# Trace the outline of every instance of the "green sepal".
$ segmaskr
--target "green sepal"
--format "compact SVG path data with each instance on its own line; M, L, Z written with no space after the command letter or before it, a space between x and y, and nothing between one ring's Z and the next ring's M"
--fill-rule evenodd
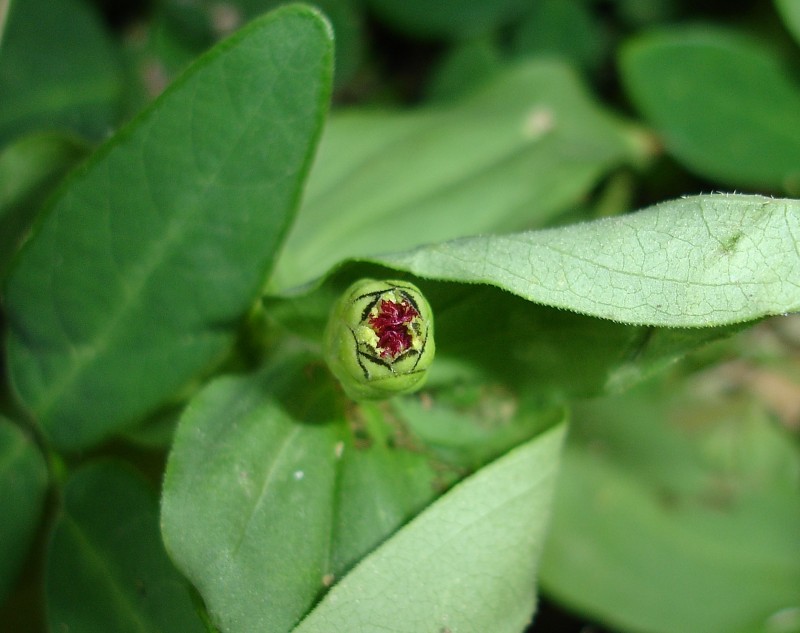
M332 309L325 336L326 360L332 372L341 383L346 395L355 400L381 399L413 392L422 387L435 353L432 312L429 304L418 288L407 281L362 279L351 285ZM417 314L403 327L408 336L408 346L395 355L381 347L379 333L369 321L380 312L383 301L412 307Z

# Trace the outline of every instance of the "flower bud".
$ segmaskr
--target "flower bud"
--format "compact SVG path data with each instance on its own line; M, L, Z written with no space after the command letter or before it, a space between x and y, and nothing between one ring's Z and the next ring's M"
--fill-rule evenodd
M326 359L332 372L339 380L348 396L355 400L379 399L412 392L421 387L434 356L433 319L429 304L417 287L406 281L380 281L365 279L352 284L333 308L326 332Z

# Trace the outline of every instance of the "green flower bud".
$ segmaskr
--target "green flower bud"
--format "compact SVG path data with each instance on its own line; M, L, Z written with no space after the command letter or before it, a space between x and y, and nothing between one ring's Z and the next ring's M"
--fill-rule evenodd
M348 396L355 400L379 399L412 392L421 387L434 356L433 319L429 304L417 287L405 281L380 281L365 279L352 284L332 310L326 333L326 359L332 372L339 380Z

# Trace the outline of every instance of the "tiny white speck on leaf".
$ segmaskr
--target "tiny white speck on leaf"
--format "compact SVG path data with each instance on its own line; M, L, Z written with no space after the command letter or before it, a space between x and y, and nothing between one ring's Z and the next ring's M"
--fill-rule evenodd
M537 139L551 130L555 127L555 117L552 109L546 106L537 106L530 111L526 116L523 125L523 133L526 138L533 140Z

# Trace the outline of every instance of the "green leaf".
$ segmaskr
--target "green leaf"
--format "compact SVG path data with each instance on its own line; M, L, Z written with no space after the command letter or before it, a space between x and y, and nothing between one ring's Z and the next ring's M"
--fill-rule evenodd
M165 479L162 503L162 533L167 549L178 566L200 591L213 619L225 633L242 633L261 630L286 631L305 613L325 584L324 577L332 572L328 563L337 433L333 425L295 424L281 408L265 397L258 381L219 379L202 392L191 403L178 428Z
M293 633L328 633L335 630L358 633L381 630L414 633L421 631L484 631L518 633L528 623L535 608L536 572L548 517L564 427L558 427L514 450L461 483L428 508L361 563L327 594L311 614L295 629Z
M41 515L48 479L45 461L36 446L15 426L0 415L0 516L4 517L0 523L0 604L4 601L27 554Z
M390 0L368 0L367 5L380 17L394 27L417 36L427 36L459 39L487 33L502 25L507 23L522 14L529 4L523 0L496 0L492 2L481 0L439 0L435 3L424 0L405 0L401 3Z
M800 4L795 0L774 0L774 3L786 27L793 35L796 41L800 44Z
M570 68L552 60L521 65L504 73L456 106L404 112L342 112L327 125L305 194L303 206L290 233L273 276L270 290L279 292L314 279L345 258L365 256L473 234L541 226L576 203L611 168L638 158L630 130L595 105Z
M554 520L542 565L542 586L559 600L618 629L662 633L795 632L800 605L800 453L794 439L775 425L753 402L736 395L708 397L709 387L698 379L687 386L671 381L662 386L578 406L565 455L554 511Z
M326 108L330 88L331 42L328 24L312 9L293 5L255 21L200 60L150 108L113 139L70 181L23 251L9 277L6 300L11 330L8 351L10 373L17 393L59 447L86 447L146 414L219 360L232 345L237 325L262 286L293 213Z
M377 404L350 410L346 426L344 405L330 375L314 360L298 359L276 361L258 376L217 379L193 399L181 420L167 468L162 504L162 530L169 553L202 594L213 618L226 633L248 633L261 630L288 631L303 617L330 583L431 500L433 475L424 456L398 448L383 410Z
M96 462L79 470L68 480L64 490L63 510L56 523L47 558L46 591L48 620L51 631L66 631L132 633L179 631L189 633L205 633L206 629L195 609L189 587L169 562L159 537L157 505L153 494L141 479L117 463Z
M597 69L604 61L607 36L589 4L584 2L564 2L560 0L540 0L533 4L531 9L515 28L513 39L513 48L515 55L560 55L579 68L590 69Z
M369 258L373 261L427 278L472 283L491 284L531 301L624 323L676 327L708 327L737 323L800 309L800 201L733 194L697 196L667 202L630 215L552 229L502 236L474 237L423 247L405 253Z
M479 38L454 45L441 60L431 74L427 91L427 102L449 103L461 99L499 74L504 68L501 52L494 40L489 38Z
M0 145L5 144L9 139L34 130L68 129L95 139L104 137L119 118L123 83L118 51L87 3L79 0L20 0L12 2L0 57Z
M752 187L798 195L800 189L800 88L788 69L766 48L734 34L715 29L688 29L684 28L639 37L628 44L622 51L621 67L626 89L637 107L661 135L668 151L690 169L704 176L734 187Z
M86 156L88 148L73 138L56 134L45 133L26 136L9 145L0 154L0 279L5 271L23 238L28 231L39 208L63 177L78 161Z

